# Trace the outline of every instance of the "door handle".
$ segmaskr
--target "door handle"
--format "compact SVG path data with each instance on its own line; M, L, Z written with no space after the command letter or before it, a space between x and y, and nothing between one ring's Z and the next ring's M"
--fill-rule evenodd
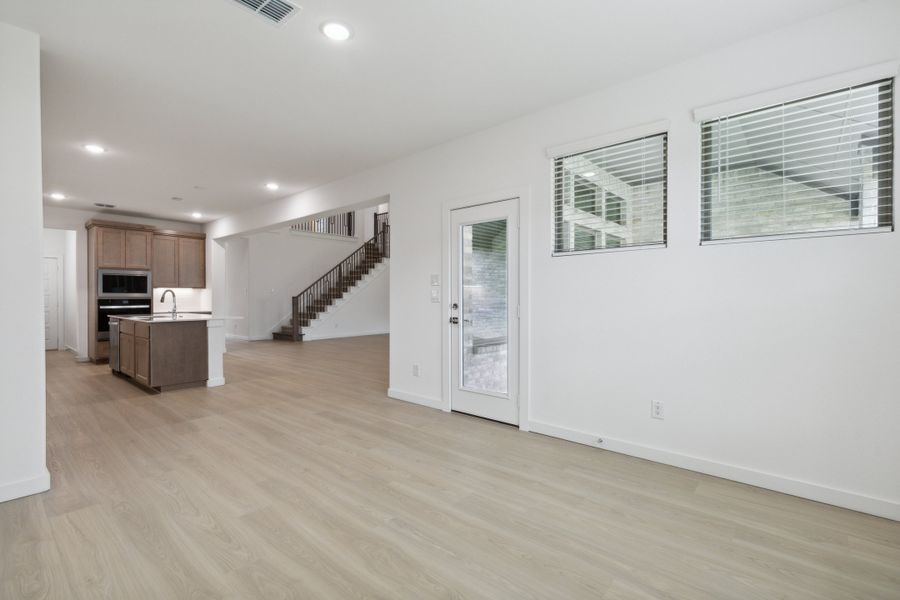
M459 318L455 316L451 316L449 320L450 324L457 325L459 324Z

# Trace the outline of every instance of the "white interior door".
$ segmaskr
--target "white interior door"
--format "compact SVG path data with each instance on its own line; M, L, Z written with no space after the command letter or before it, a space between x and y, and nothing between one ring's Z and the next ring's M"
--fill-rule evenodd
M451 306L449 323L451 344L451 410L518 425L518 341L519 335L518 312L518 200L513 199L451 211Z
M46 257L43 260L44 317L45 327L45 350L58 350L59 319L58 258Z

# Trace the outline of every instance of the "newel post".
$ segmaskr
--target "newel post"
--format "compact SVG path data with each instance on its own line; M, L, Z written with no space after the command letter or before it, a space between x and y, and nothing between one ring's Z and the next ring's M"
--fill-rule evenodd
M298 341L299 327L299 296L294 296L292 299L292 310L291 325L292 341Z

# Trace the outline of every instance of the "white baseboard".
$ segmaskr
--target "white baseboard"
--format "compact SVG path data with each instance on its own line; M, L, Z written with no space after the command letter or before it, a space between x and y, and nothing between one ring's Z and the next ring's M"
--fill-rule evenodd
M387 394L391 398L403 401L441 410L443 409L443 404L442 399L429 397L402 391L394 388L389 388Z
M225 381L224 377L220 377L216 378L212 378L207 380L207 387L218 387L224 385Z
M248 336L233 334L226 333L226 339L232 339L242 341L250 341L250 338Z
M11 500L50 490L50 475L48 470L44 468L42 473L34 477L28 479L0 484L0 502Z
M304 341L310 341L341 338L352 337L356 337L376 335L384 335L390 333L389 329L379 329L371 331L336 332L332 334L321 334L306 332L304 332Z
M744 467L728 464L608 437L531 420L530 425L532 432L546 435L615 452L743 483L894 520L900 522L900 502L879 498L759 471Z
M65 346L65 351L75 354L75 358L76 362L89 362L90 360L87 355L80 355L75 347L68 345Z

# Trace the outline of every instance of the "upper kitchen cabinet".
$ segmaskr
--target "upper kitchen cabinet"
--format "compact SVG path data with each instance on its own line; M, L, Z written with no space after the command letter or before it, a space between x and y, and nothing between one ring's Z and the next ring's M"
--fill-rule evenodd
M189 237L178 237L178 275L179 287L186 288L205 288L205 239Z
M125 242L125 253L124 268L129 269L133 269L150 270L152 266L152 245L153 237L152 232L146 231L126 230L124 238Z
M153 228L147 226L122 223L92 221L87 224L93 243L95 255L96 267L101 268L147 270L151 268Z
M125 262L125 230L102 227L95 228L96 242L96 259L98 268L124 268Z
M148 270L152 272L152 284L154 288L206 288L205 255L205 233L159 230L151 226L107 221L91 221L86 224L89 234L89 249L94 269L121 269Z
M152 274L154 287L161 288L179 288L178 275L178 237L171 235L158 235L153 235L153 263Z
M154 235L153 248L153 284L155 288L204 288L206 284L205 259L205 236L201 234L195 234L172 232L165 232Z

